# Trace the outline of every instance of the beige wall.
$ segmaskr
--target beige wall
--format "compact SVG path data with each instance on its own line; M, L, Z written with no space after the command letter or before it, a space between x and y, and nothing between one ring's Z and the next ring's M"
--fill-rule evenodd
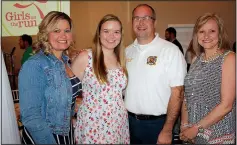
M92 41L97 25L100 19L106 14L111 13L117 15L121 20L123 24L124 30L124 44L128 45L134 40L133 35L131 27L131 13L134 7L138 4L142 3L146 3L152 6L155 10L157 14L157 22L156 29L160 36L164 38L164 32L168 25L169 24L194 24L198 16L202 15L206 12L217 12L223 19L230 38L231 42L235 41L236 37L236 15L235 11L236 7L235 1L178 1L174 2L170 1L151 1L147 2L139 1L97 1L70 1L71 9L71 17L73 20L76 36L75 35L76 45L77 49L81 49L86 48L93 46ZM2 47L3 51L9 52L13 47L17 47L15 54L16 60L15 64L18 69L20 66L20 60L24 50L20 50L18 44L18 37L2 37ZM35 39L35 36L32 37Z

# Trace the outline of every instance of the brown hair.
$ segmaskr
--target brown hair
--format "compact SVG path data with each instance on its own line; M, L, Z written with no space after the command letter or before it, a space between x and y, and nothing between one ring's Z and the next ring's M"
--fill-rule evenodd
M187 49L187 52L185 53L190 52L191 54L191 59L193 59L196 55L197 57L197 55L193 48L193 40L191 40Z
M194 27L193 34L193 48L198 56L199 55L203 52L204 52L204 48L200 45L198 44L197 35L197 34L200 29L207 21L211 19L215 21L217 21L216 22L218 26L219 34L218 39L219 37L218 47L223 50L230 49L230 43L228 39L228 36L226 30L224 26L224 22L223 21L217 14L213 13L206 13L198 18Z
M48 35L54 28L57 24L59 20L67 20L70 26L70 30L72 30L72 21L71 19L66 13L57 11L51 11L45 16L41 22L38 27L39 31L37 34L37 39L35 43L34 42L34 47L38 50L36 51L43 50L45 54L51 53L51 51L50 51L52 47L48 41ZM72 44L68 47L71 49L75 49L74 47L74 43L76 42L72 42ZM69 51L65 52L68 53L68 52Z
M96 33L93 40L95 47L92 48L93 62L93 69L95 74L97 78L100 83L108 83L107 76L107 69L104 62L104 56L101 45L100 38L100 34L101 28L104 23L108 21L115 21L120 23L122 35L123 37L123 29L122 24L118 17L112 14L107 14L109 15L105 15L100 21L97 27ZM125 64L125 55L122 37L121 36L121 40L119 44L115 47L114 51L118 61L123 70L127 77L127 72Z

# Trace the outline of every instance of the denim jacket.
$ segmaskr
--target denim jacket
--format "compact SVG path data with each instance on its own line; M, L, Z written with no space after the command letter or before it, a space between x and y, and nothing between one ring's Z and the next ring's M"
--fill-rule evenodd
M21 69L19 76L19 97L21 117L23 124L27 129L30 133L34 140L36 144L56 144L55 140L52 133L62 135L68 135L70 128L71 115L72 111L71 107L72 99L72 86L70 81L66 73L64 63L51 54L46 55L41 51L36 54L37 55L32 56L29 60L25 62ZM65 55L63 55L63 61L69 66L68 62L69 58Z

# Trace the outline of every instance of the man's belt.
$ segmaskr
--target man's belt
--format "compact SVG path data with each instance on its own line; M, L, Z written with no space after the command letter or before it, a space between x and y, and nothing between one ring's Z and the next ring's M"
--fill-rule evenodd
M138 120L154 120L166 118L166 117L168 115L164 114L158 116L150 115L136 114L133 113L128 111L128 115L129 115L137 119Z

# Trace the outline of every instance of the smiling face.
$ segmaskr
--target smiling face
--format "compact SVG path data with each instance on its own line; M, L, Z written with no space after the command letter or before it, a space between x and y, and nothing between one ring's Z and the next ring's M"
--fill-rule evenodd
M205 49L217 49L218 47L219 35L219 31L218 26L215 20L211 19L209 20L199 29L197 33L198 43Z
M141 40L146 40L145 44L146 43L150 43L148 42L152 41L155 36L155 20L152 19L152 11L149 7L145 6L141 6L136 8L133 14L133 30L139 42ZM143 17L143 19L135 19L137 17ZM144 19L147 16L148 19Z
M69 47L73 40L72 38L72 34L70 26L68 21L64 19L59 19L57 22L56 26L53 29L48 35L48 39L50 44L52 47L52 49L53 53L57 51L63 51L67 49Z
M103 24L102 25L100 31L100 40L102 49L113 49L120 43L121 39L121 26L119 22L117 21L115 21L111 20L113 21L108 21Z

